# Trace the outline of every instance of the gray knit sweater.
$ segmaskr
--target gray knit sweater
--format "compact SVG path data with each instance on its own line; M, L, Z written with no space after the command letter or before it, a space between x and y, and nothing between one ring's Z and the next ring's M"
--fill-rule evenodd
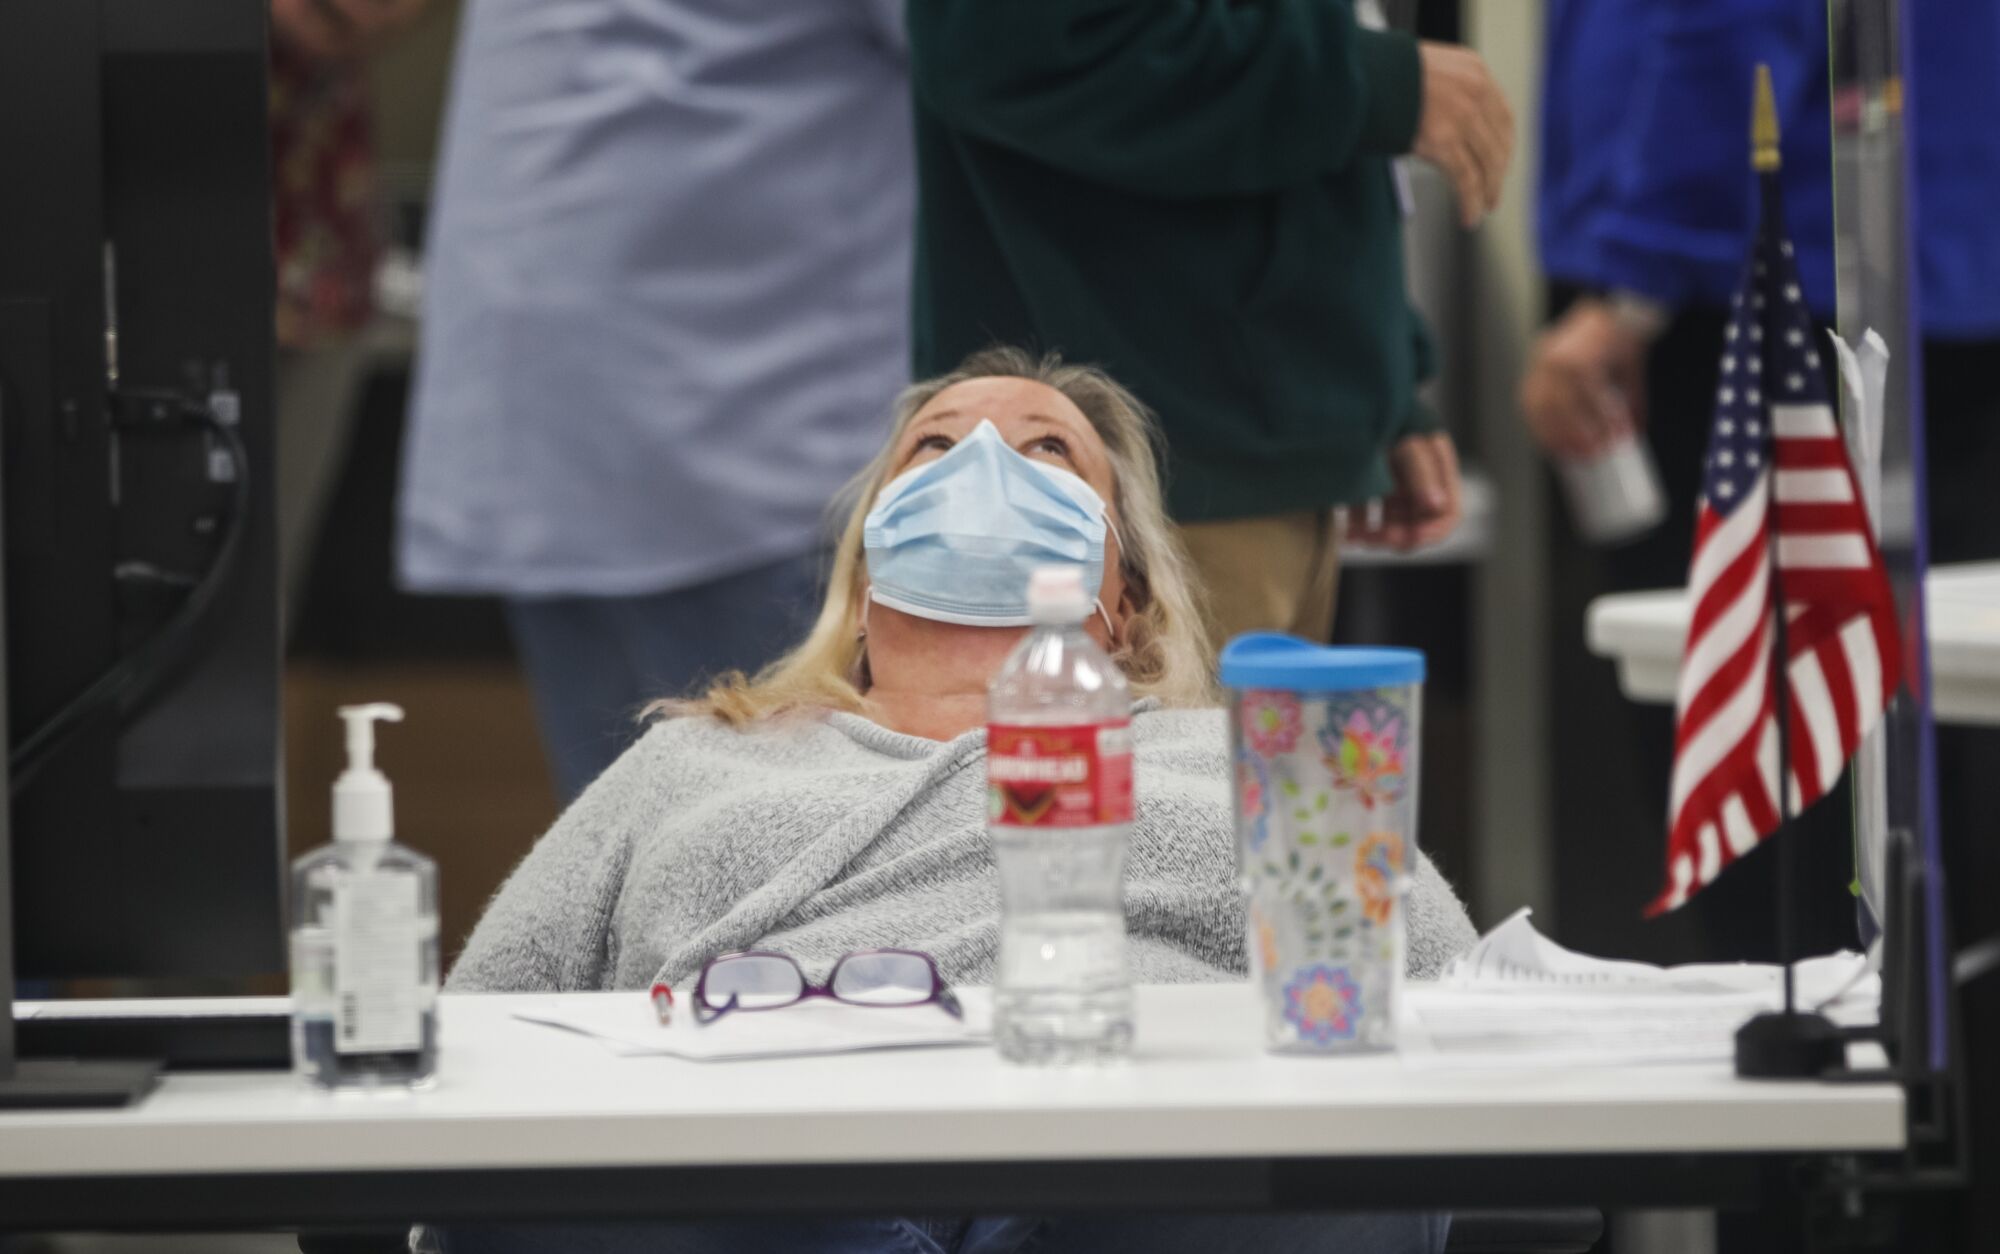
M449 976L448 987L463 991L601 990L689 980L710 956L750 948L782 950L821 973L843 951L888 945L928 951L955 984L990 984L998 936L998 891L985 831L984 730L942 743L894 732L857 715L780 719L744 732L695 716L656 724L570 807L503 884ZM1138 807L1124 883L1132 970L1141 982L1222 981L1245 973L1244 919L1235 881L1226 724L1223 712L1142 709L1134 717ZM1431 976L1476 938L1462 905L1426 857L1409 895L1409 970Z

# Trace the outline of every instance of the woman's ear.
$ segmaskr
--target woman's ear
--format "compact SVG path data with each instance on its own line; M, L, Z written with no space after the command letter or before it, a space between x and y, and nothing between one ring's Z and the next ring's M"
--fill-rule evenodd
M865 694L872 688L872 668L868 644L868 609L871 599L868 586L865 582L862 587L855 639L857 645L851 680L857 689Z
M1115 651L1122 651L1130 646L1132 623L1142 614L1147 598L1142 582L1127 571L1121 582L1121 591L1112 618L1117 633L1113 645Z

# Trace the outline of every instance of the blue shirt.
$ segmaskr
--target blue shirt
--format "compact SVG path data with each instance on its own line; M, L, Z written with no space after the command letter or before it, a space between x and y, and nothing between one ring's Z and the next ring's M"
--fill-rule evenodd
M1784 143L1783 206L1806 298L1822 317L1834 309L1833 223L1826 6L1818 0L1553 0L1548 15L1540 181L1539 242L1545 271L1570 282L1635 291L1670 304L1723 308L1738 278L1754 232L1755 183L1748 164L1748 131L1755 64L1771 64ZM2000 5L1990 0L1923 0L1914 8L1913 113L1916 124L1918 282L1924 333L1943 339L2000 335L2000 230L1992 225L1992 206L2000 190L2000 77Z
M909 276L914 197L911 122L899 0L474 0L464 13L427 254L423 336L399 511L399 574L413 590L530 596L646 594L694 584L805 552L822 542L828 500L885 442L893 396L907 380Z

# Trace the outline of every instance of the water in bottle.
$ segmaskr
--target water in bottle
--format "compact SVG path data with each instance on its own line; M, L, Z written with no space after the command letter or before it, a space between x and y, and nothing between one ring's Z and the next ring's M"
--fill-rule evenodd
M1001 1056L1016 1062L1051 1064L1115 1059L1129 1054L1133 1036L1132 992L1127 960L1121 880L1133 810L1131 700L1124 675L1082 627L1094 608L1078 566L1038 568L1030 580L1029 607L1036 627L1013 652L989 689L989 825L1002 893L1001 938L995 993L995 1034Z

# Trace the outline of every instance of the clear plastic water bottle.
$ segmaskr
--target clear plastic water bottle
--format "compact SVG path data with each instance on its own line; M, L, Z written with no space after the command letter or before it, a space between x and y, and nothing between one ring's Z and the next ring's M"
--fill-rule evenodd
M1036 628L1014 651L989 689L989 827L1002 890L1001 938L995 993L995 1034L1000 1055L1014 1062L1050 1064L1108 1060L1129 1055L1133 1038L1132 986L1127 962L1122 877L1133 810L1131 698L1122 672L1082 628L1093 607L1078 566L1050 566L1034 571L1027 600Z

